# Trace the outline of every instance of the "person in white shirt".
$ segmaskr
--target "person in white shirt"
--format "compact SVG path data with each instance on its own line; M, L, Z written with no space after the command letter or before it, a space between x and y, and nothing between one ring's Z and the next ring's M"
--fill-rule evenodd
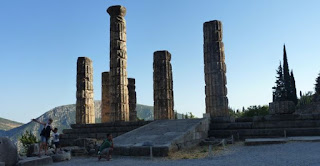
M55 153L56 153L58 148L60 148L60 151L62 151L59 140L59 136L58 129L56 128L54 128L53 133L54 131L53 138L53 143L55 146Z

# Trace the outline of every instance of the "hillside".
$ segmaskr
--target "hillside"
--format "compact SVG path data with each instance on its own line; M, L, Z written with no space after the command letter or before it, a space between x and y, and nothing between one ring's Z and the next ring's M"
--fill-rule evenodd
M0 131L3 130L1 131L6 131L20 126L24 124L22 123L17 122L2 118L0 118Z
M52 126L56 127L60 130L57 132L61 133L63 129L70 128L70 124L74 124L75 122L75 104L70 104L72 105L65 105L53 108L36 119L40 120L38 121L43 121L49 118L51 118L54 120ZM7 136L13 140L15 142L17 142L18 138L27 130L38 136L42 128L40 125L34 122L30 122L23 125L13 129L6 131L1 131L0 129L0 136ZM151 120L153 119L153 108L152 106L148 106L137 104L137 108L136 108L138 116L140 119ZM99 101L95 101L95 108L96 122L101 122L101 106L100 108L101 102Z

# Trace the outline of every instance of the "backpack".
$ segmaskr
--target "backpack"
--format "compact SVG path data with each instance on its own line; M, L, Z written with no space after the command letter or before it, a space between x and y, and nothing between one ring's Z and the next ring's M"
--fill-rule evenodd
M43 137L49 138L50 137L51 127L51 126L47 124L42 130L40 134L40 136L45 136Z

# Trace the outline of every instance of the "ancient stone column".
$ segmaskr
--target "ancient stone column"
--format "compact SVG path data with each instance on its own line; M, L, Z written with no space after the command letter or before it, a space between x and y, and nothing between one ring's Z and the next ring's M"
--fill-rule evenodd
M174 109L173 88L172 70L171 61L171 54L167 51L156 51L155 53L154 51L153 73L153 78L154 82L153 86L154 90L154 118L155 120L162 119L174 119Z
M95 123L95 115L94 104L93 77L93 70L92 63L91 59L90 59L86 57L79 57L77 61L77 86L76 99L77 97L76 106L76 124L84 124Z
M133 78L128 78L128 84L129 100L129 117L130 121L136 121L137 119L136 105L137 101L136 96L135 83L135 79Z
M222 25L221 21L215 20L213 21L205 22L203 27L204 35L204 67L205 79L206 109L206 113L210 113L211 117L224 117L229 116L228 107L227 89L226 86L227 82L226 77L226 70L224 49L224 45L222 41Z
M126 36L126 23L124 17L126 13L126 8L122 6L110 6L107 10L110 16L110 94L110 98L111 110L115 112L115 121L129 121L129 104L128 89L127 84L128 86L127 71L126 72L127 65L127 59Z
M110 79L109 72L103 72L102 75L102 90L101 107L101 122L104 123L109 122L113 122L115 118L114 112L110 107Z

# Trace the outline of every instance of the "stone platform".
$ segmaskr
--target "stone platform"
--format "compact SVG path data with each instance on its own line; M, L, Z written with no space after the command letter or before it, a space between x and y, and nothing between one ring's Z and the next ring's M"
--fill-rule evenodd
M202 139L207 138L207 132L209 128L209 120L205 118L201 119L190 119L168 120L158 120L132 131L122 135L114 139L114 154L118 155L139 156L145 156L150 155L150 146L152 146L152 152L153 156L168 156L169 152L175 151L198 144Z
M40 157L29 157L25 159L19 161L16 165L17 166L27 166L48 165L52 164L53 162L52 158L49 156L44 156Z
M243 140L247 138L264 138L298 136L320 136L320 114L307 114L303 115L291 114L283 115L276 115L258 116L251 118L238 118L234 120L231 120L227 118L212 118L210 126L209 137L226 138L232 136L236 139Z
M63 134L60 135L60 142L62 146L73 146L74 139L75 140L81 138L91 138L99 140L103 140L106 139L108 133L110 133L115 137L119 136L127 132L128 132L145 125L151 122L152 121L138 121L134 122L112 122L108 123L86 124L73 124L71 125L71 129L65 129L63 130Z
M245 145L249 146L256 145L274 144L284 143L292 141L299 142L320 142L320 137L318 136L299 136L301 137L297 137L275 138L261 138L249 139L245 139Z

